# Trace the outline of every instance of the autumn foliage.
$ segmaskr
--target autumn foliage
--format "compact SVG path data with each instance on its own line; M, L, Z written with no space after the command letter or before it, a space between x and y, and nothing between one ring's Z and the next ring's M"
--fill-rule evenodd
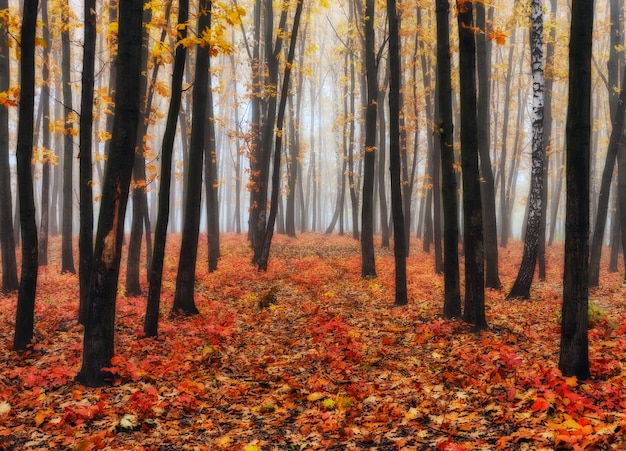
M141 337L146 297L127 297L120 288L117 305L116 354L109 370L115 377L108 388L88 389L74 382L81 360L82 330L77 324L78 276L60 274L58 261L41 271L36 310L36 341L30 352L20 355L10 351L16 296L0 298L2 348L0 382L0 449L130 449L141 450L207 449L260 450L283 449L428 449L451 450L496 449L613 449L625 447L626 375L626 321L624 291L619 275L607 274L591 297L590 350L592 379L583 383L561 376L557 368L561 293L562 248L550 247L548 283L536 283L529 301L506 301L506 290L486 292L488 330L476 334L465 323L443 319L443 280L432 272L432 255L416 253L408 260L409 306L393 309L393 252L377 249L377 279L360 279L359 243L346 237L307 235L295 240L277 236L268 272L258 272L250 264L250 250L243 236L223 235L221 269L209 274L206 267L206 242L202 242L195 292L200 316L186 317L170 316L180 238L173 235L165 262L160 336L155 340ZM503 250L501 277L506 287L513 282L522 247L518 244Z

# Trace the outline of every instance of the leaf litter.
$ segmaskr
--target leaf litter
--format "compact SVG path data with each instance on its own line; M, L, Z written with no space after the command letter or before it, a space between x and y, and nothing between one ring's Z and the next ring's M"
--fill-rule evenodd
M360 279L359 243L350 238L307 234L295 240L277 236L268 271L260 274L249 262L250 252L244 236L224 234L219 271L207 273L205 236L200 245L195 301L201 314L193 317L169 316L176 278L176 257L181 236L171 235L165 266L159 338L150 340L141 336L146 297L126 297L122 283L118 291L115 356L109 369L116 376L110 387L87 389L74 381L81 362L82 328L77 324L78 276L60 273L57 261L41 269L36 308L36 338L32 350L22 355L11 352L16 294L0 298L2 346L0 381L0 448L30 450L50 449L217 450L271 450L374 449L378 450L623 449L626 445L626 299L620 274L604 273L600 288L590 291L592 326L589 333L592 380L584 381L563 377L557 369L560 325L562 246L549 247L548 282L535 282L529 301L506 301L506 290L485 292L489 330L477 334L461 321L442 318L443 277L433 273L433 257L414 248L408 263L409 306L393 309L393 251L377 248L377 279ZM513 282L521 255L520 242L501 251L501 278L507 287Z

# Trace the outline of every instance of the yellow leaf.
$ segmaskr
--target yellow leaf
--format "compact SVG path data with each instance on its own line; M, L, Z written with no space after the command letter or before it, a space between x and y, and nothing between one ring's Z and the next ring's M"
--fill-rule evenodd
M46 416L45 411L41 410L36 414L35 419L35 423L36 427L39 427L44 421Z
M574 420L570 418L562 423L562 426L568 429L573 429L577 430L582 428L582 427L579 423Z
M11 408L10 404L4 401L2 402L0 402L0 416L4 415L10 412Z
M307 398L310 401L316 401L325 397L325 396L323 393L319 392L315 392L308 395Z

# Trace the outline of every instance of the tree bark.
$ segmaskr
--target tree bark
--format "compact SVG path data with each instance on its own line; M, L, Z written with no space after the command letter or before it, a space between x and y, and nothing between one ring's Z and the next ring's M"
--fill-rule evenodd
M161 163L159 193L157 220L155 226L154 248L152 262L149 274L149 285L148 298L144 323L144 335L155 338L158 334L158 326L163 269L170 205L170 190L172 179L172 159L176 135L177 119L179 115L181 102L183 76L187 51L185 45L177 45L173 67L171 95L165 131L163 137L161 153ZM189 13L189 0L179 0L178 11L178 43L187 37L187 24Z
M280 94L280 102L277 114L276 127L277 132L275 138L272 183L272 188L270 212L261 255L258 264L258 269L266 272L268 264L270 250L278 208L279 201L278 197L280 189L280 166L284 118L286 107L291 74L291 69L293 64L298 32L303 6L303 0L297 2L291 34L291 39L284 71L283 79L283 83Z
M478 145L480 160L481 190L483 213L485 264L485 283L487 287L497 289L501 288L498 265L498 250L494 179L490 155L490 109L491 95L490 91L491 67L491 43L487 39L488 32L485 14L485 6L483 2L475 2L476 14L476 27L481 31L476 34L478 91L477 105L478 117Z
M463 205L465 260L465 301L463 319L474 326L478 330L487 328L484 299L484 265L482 209L478 153L476 86L475 38L473 30L473 7L471 2L457 0L459 37L459 56L461 99L460 105L461 115L461 152L463 183Z
M206 145L204 128L207 120L207 93L209 86L209 49L198 45L196 49L196 56L195 79L193 91L192 118L192 124L189 159L189 171L187 177L187 195L184 208L183 229L179 263L177 275L175 295L172 310L174 314L194 315L199 313L194 301L195 283L195 275L197 260L199 229L200 223L203 159ZM210 27L211 0L202 0L199 5L198 29L202 32Z
M541 228L541 218L543 211L542 204L544 197L544 169L543 164L545 155L543 126L544 110L544 94L543 46L544 42L543 35L543 16L541 0L531 0L531 37L530 41L533 88L532 152L531 187L528 203L528 212L526 232L524 239L524 248L522 260L516 280L511 290L507 296L508 299L522 298L529 299L537 258L539 235Z
M79 141L80 216L79 247L79 272L80 294L79 323L85 324L88 307L89 286L93 256L93 229L94 221L92 183L93 174L92 169L92 137L93 123L92 119L94 84L96 38L96 0L85 0L84 6L85 16L81 102L80 130Z
M5 294L18 290L19 286L16 257L16 247L13 223L13 203L12 199L9 156L9 111L7 105L1 105L0 110L0 202L2 206L0 210L0 242L2 265L2 293ZM0 92L6 92L10 86L10 62L8 40L8 29L5 21L0 21ZM8 0L0 0L0 10L8 9Z
M408 300L406 270L406 252L402 196L400 158L400 112L401 66L399 29L396 0L387 0L387 12L389 24L389 56L388 60L390 76L389 101L390 165L390 175L392 212L394 233L395 290L395 300L394 305L399 306L408 305Z
M374 236L374 187L375 165L376 160L377 112L378 81L376 59L374 44L375 37L374 32L375 5L374 0L366 0L364 23L364 38L365 68L367 91L367 103L365 115L365 146L363 154L364 162L364 169L362 189L361 232L361 250L362 258L361 277L376 277L376 269L373 234Z
M577 376L580 381L590 377L588 338L588 281L589 235L589 187L591 119L591 65L594 0L572 0L569 57L569 96L566 132L567 144L566 171L567 197L562 316L559 368L564 376Z
M114 354L114 339L115 309L125 216L131 177L139 116L143 0L119 0L119 23L115 112L111 140L102 191L102 197L95 244L87 319L85 324L82 367L76 379L85 386L99 386L105 384L111 375L104 369L110 366L110 361Z
M452 103L451 69L450 54L449 11L450 7L448 0L437 0L436 7L437 35L437 90L439 110L436 127L437 135L439 139L439 150L441 158L443 222L444 304L443 311L445 318L461 318L460 281L458 251L458 241L459 237L458 224L457 188L454 166Z
M73 199L73 125L70 120L73 113L70 66L71 68L71 57L69 27L68 22L61 33L62 49L62 60L61 65L62 75L64 115L65 125L64 137L63 182L63 198L62 253L62 259L61 272L76 273L73 256ZM69 4L65 1L63 7L69 11ZM69 21L69 17L64 13L63 17L65 21Z
M21 86L19 106L17 155L17 172L20 215L20 224L22 236L22 255L21 274L17 305L13 346L14 351L25 351L33 339L35 302L38 272L38 249L37 228L35 220L35 211L32 169L32 157L34 122L35 72L35 45L36 23L38 4L38 0L25 0L22 19L20 72L21 76Z

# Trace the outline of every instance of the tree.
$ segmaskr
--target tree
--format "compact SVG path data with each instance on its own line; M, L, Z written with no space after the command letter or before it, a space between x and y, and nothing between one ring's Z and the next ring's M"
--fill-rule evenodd
M183 229L179 263L176 282L176 288L172 312L188 315L194 315L199 313L194 300L195 274L197 259L200 218L203 158L206 146L204 129L207 119L206 115L207 91L209 87L209 42L203 42L196 46L196 57L195 80L193 90L192 119L189 159L189 168L187 176L187 196L185 200ZM211 27L211 0L202 0L199 5L198 30L204 33Z
M478 91L477 106L478 115L477 119L478 127L478 148L480 157L481 189L483 212L484 240L486 269L485 274L486 287L499 289L501 285L498 268L498 250L494 179L490 155L490 109L491 95L490 91L491 75L491 43L487 38L488 33L485 12L485 4L479 1L474 3L476 15L476 27L481 31L476 34ZM493 5L489 10L493 12Z
M361 273L362 277L375 277L376 273L373 236L374 232L374 185L376 154L376 140L377 132L376 128L377 114L377 87L378 81L376 59L374 44L374 19L375 7L374 0L366 0L364 36L365 69L367 89L367 99L365 123L365 135L364 164L361 221L361 244L362 264Z
M280 189L280 166L284 118L287 101L291 73L291 69L293 64L299 26L304 2L302 0L298 0L294 16L290 43L284 72L283 83L280 94L280 101L276 123L276 135L275 139L272 181L272 191L270 207L270 212L266 229L261 255L258 262L258 269L266 272L268 263L270 249L279 201L278 196Z
M437 135L439 139L439 150L441 157L443 224L444 305L444 317L451 318L461 316L460 282L458 252L458 216L456 175L454 165L451 70L449 37L449 0L437 0L436 7L437 35L437 91L439 110L439 115L436 126Z
M601 179L601 184L597 204L596 218L592 236L589 266L590 270L589 277L589 286L594 287L599 285L600 264L612 179L619 146L622 140L624 119L624 112L626 97L624 90L625 85L622 81L619 99L614 96L614 90L620 88L618 84L619 71L618 62L618 49L622 44L621 33L620 6L618 0L610 0L611 20L610 53L608 64L608 80L607 89L609 94L612 129L604 167Z
M531 0L531 31L530 35L533 90L532 150L531 188L528 203L527 223L524 241L524 248L522 260L516 280L507 298L530 298L530 290L536 265L539 242L539 234L541 230L541 219L543 211L542 204L544 197L544 169L543 165L545 156L543 125L544 103L544 76L543 47L544 43L543 34L543 16L541 0Z
M84 324L86 319L92 258L93 260L93 226L94 222L92 182L93 173L92 168L92 144L93 121L92 117L93 105L96 39L96 0L85 0L84 6L85 16L83 56L83 63L79 144L80 218L79 243L79 272L80 296L79 323Z
M465 0L457 0L458 15L459 43L461 138L461 158L462 168L464 237L465 253L465 299L463 319L478 329L487 328L484 300L484 271L483 228L480 177L478 165L478 147L477 124L475 44L472 2Z
M571 11L571 27L569 53L569 98L567 112L566 137L567 141L566 168L566 185L567 189L566 212L566 227L563 287L562 317L559 368L565 376L577 376L581 381L590 377L588 350L588 305L589 209L590 142L591 130L591 65L594 4L594 0L573 0Z
M20 223L22 238L22 259L20 284L17 305L13 349L17 351L25 351L33 339L35 299L38 273L38 247L37 228L35 220L35 211L32 169L32 155L34 124L35 66L35 41L38 0L25 0L22 20L20 73L21 77L17 150L17 172L20 215Z
M0 210L0 243L2 263L2 293L13 292L19 288L15 250L15 238L13 229L11 185L9 158L9 105L0 105L0 202L2 206ZM0 23L0 92L8 92L10 85L10 63L8 39L8 24L3 19ZM8 9L8 0L0 0L0 10Z
M156 337L158 333L158 325L163 268L170 204L170 191L172 176L172 160L177 123L180 110L182 91L182 84L187 51L185 45L180 45L181 41L187 37L187 27L189 4L189 0L179 0L178 11L178 36L172 76L172 87L166 126L163 138L161 153L161 164L158 211L155 229L153 258L149 274L149 288L146 312L144 323L144 335Z
M399 28L396 0L387 0L387 11L389 26L389 56L388 60L390 76L389 95L389 127L390 141L389 145L390 163L390 180L392 212L394 236L395 286L395 306L402 306L408 303L406 272L406 252L402 196L400 160L400 76L401 70L400 47Z
M41 66L43 83L41 87L40 96L40 106L42 113L42 137L41 162L42 166L41 185L41 215L38 246L38 264L45 267L48 263L49 210L50 192L50 170L54 160L52 152L50 148L50 82L50 52L49 45L46 45L43 50L43 62ZM44 0L41 4L41 10L43 26L42 35L44 42L50 42L50 35L48 13L48 1Z
M114 354L114 339L115 309L124 226L124 221L130 185L139 116L143 0L119 0L119 21L115 110L111 141L102 190L101 204L95 243L89 301L84 330L82 367L77 377L78 381L87 386L102 386L110 375L105 369L110 366L110 361Z
M72 242L73 234L73 140L73 131L74 113L72 104L71 73L70 27L71 13L69 3L65 1L62 14L63 21L61 33L62 49L62 63L61 61L63 102L65 126L63 148L63 199L62 216L63 220L62 231L62 257L61 272L75 273Z

